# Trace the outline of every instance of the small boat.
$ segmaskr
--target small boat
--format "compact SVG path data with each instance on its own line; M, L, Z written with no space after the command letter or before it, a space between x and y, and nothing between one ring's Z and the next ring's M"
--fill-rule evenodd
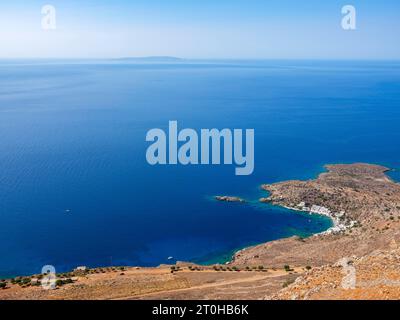
M175 259L171 256L170 256L166 259L170 260Z

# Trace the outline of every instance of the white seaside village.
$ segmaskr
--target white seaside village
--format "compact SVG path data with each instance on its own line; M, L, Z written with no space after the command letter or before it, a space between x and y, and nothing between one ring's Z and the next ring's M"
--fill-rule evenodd
M302 202L297 205L297 208L289 208L292 209L308 212L311 214L317 214L327 216L333 220L334 226L328 229L328 230L322 233L325 234L338 233L344 231L349 228L351 228L357 225L357 221L353 220L349 221L345 218L345 213L346 212L342 211L338 213L333 212L328 208L322 206L314 205L310 207L306 206L305 202Z

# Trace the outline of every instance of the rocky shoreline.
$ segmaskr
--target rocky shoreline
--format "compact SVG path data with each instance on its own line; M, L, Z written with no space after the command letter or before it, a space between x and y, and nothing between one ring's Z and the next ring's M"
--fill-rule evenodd
M384 249L394 240L400 239L400 186L384 174L390 169L377 165L357 163L355 164L326 165L328 171L319 175L317 179L305 181L293 180L262 186L263 189L269 192L269 196L260 200L265 202L295 210L308 212L312 214L322 214L330 217L334 222L334 226L327 231L306 239L300 239L296 237L274 241L242 250L234 256L232 264L241 265L252 262L279 265L286 263L297 265L311 264L316 265L322 265L335 262L344 256L365 255L379 249Z
M305 206L304 201L295 207L283 206L282 207L290 210L302 212L307 213L311 215L322 215L328 217L332 220L333 226L327 230L317 234L316 235L328 234L335 233L337 234L344 231L357 225L358 222L354 220L347 220L346 216L344 211L338 212L340 213L333 212L328 208L315 205L308 207ZM270 203L274 204L268 198L261 198L260 200L261 202Z
M384 234L400 221L400 185L391 180L386 174L391 169L378 165L360 163L348 164L325 165L327 171L320 174L316 179L304 181L295 180L263 185L260 187L269 193L267 197L259 199L260 202L267 203L291 210L326 216L332 220L333 226L325 231L314 235L306 239L295 237L281 239L239 250L227 264L238 265L245 265L251 263L265 263L278 266L284 263L303 265L309 261L318 265L333 262L342 257L340 250L350 253L357 252L367 254L374 250L382 248L382 243L387 243L390 239ZM216 196L215 200L226 202L246 202L238 197L228 196ZM331 251L323 251L328 247L332 247ZM378 239L369 243L374 238ZM299 251L303 256L299 257ZM359 246L355 244L361 242Z

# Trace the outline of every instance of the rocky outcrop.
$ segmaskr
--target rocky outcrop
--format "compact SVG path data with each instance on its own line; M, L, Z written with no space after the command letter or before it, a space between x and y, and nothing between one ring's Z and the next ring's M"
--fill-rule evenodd
M244 203L245 201L245 200L238 197L230 196L215 196L215 198L217 201L226 202L235 202Z

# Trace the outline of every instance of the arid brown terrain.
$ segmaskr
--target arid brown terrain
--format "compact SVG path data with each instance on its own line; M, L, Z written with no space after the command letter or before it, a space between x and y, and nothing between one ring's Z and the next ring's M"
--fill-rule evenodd
M54 290L43 290L41 286L8 284L8 289L0 290L0 299L48 299L52 300L59 299L75 300L98 299L226 299L263 299L266 294L273 294L283 287L286 283L292 283L305 269L297 268L289 272L282 268L278 270L260 270L258 266L251 270L231 268L225 266L216 270L211 267L203 267L192 265L183 265L179 267L173 267L175 271L171 272L171 266L162 266L158 268L126 268L123 272L106 268L97 268L73 278L73 283L64 285Z
M89 270L79 274L64 275L64 277L73 276L70 282L54 290L44 290L39 286L31 285L30 280L15 282L6 281L6 289L0 289L0 299L400 299L400 185L389 179L386 173L389 169L378 165L360 164L326 166L327 170L314 180L304 181L290 181L261 186L270 194L260 201L299 210L328 215L334 220L335 226L327 232L304 239L296 237L274 241L243 250L235 254L232 262L226 265L205 267L182 263L175 266L161 266L157 268L128 268L121 270L108 268Z
M292 285L272 296L267 296L266 299L292 299L325 300L330 299L341 300L345 299L362 300L392 299L397 300L400 298L400 252L397 248L396 250L377 250L372 253L362 257L350 257L343 261L339 261L333 265L328 265L313 269L297 279Z

